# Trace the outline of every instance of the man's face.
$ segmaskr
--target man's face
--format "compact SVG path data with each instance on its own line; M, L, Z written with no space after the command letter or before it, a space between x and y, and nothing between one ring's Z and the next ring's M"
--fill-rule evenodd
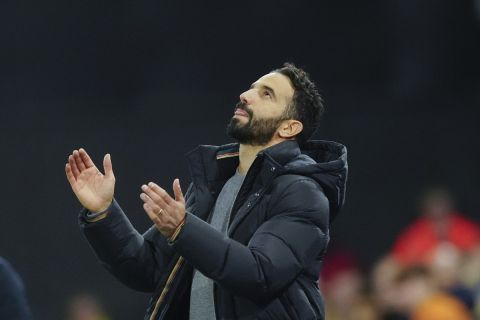
M235 107L234 114L227 128L227 134L242 144L253 145L265 145L270 142L277 130L280 124L285 118L285 113L287 106L291 103L294 93L294 89L289 79L285 76L279 73L271 73L262 77L252 84L249 90L243 92L240 96L240 101Z

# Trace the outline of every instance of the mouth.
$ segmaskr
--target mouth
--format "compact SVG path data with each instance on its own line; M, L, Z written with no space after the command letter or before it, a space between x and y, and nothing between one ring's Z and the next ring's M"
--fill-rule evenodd
M237 116L249 117L249 114L244 110L239 108L238 107L235 111L234 115Z

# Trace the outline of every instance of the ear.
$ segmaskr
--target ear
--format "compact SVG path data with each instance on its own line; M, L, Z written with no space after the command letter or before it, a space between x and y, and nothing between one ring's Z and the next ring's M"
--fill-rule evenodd
M286 139L291 139L298 135L303 129L303 125L300 121L296 120L287 120L283 121L278 130L278 134L281 138Z

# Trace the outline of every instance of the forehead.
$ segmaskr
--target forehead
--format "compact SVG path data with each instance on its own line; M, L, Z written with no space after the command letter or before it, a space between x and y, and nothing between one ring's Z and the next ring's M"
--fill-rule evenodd
M294 94L294 89L290 80L287 76L279 73L274 72L265 75L258 79L253 85L256 86L260 85L267 86L273 89L277 97L285 99L290 102Z

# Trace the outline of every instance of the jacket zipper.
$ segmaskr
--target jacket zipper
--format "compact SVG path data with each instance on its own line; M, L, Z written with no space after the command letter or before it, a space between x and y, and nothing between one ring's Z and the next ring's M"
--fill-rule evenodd
M154 320L159 310L160 306L165 299L166 296L169 290L171 285L184 261L184 257L179 257L179 258L176 263L168 277L165 285L155 305L155 307L149 319Z

